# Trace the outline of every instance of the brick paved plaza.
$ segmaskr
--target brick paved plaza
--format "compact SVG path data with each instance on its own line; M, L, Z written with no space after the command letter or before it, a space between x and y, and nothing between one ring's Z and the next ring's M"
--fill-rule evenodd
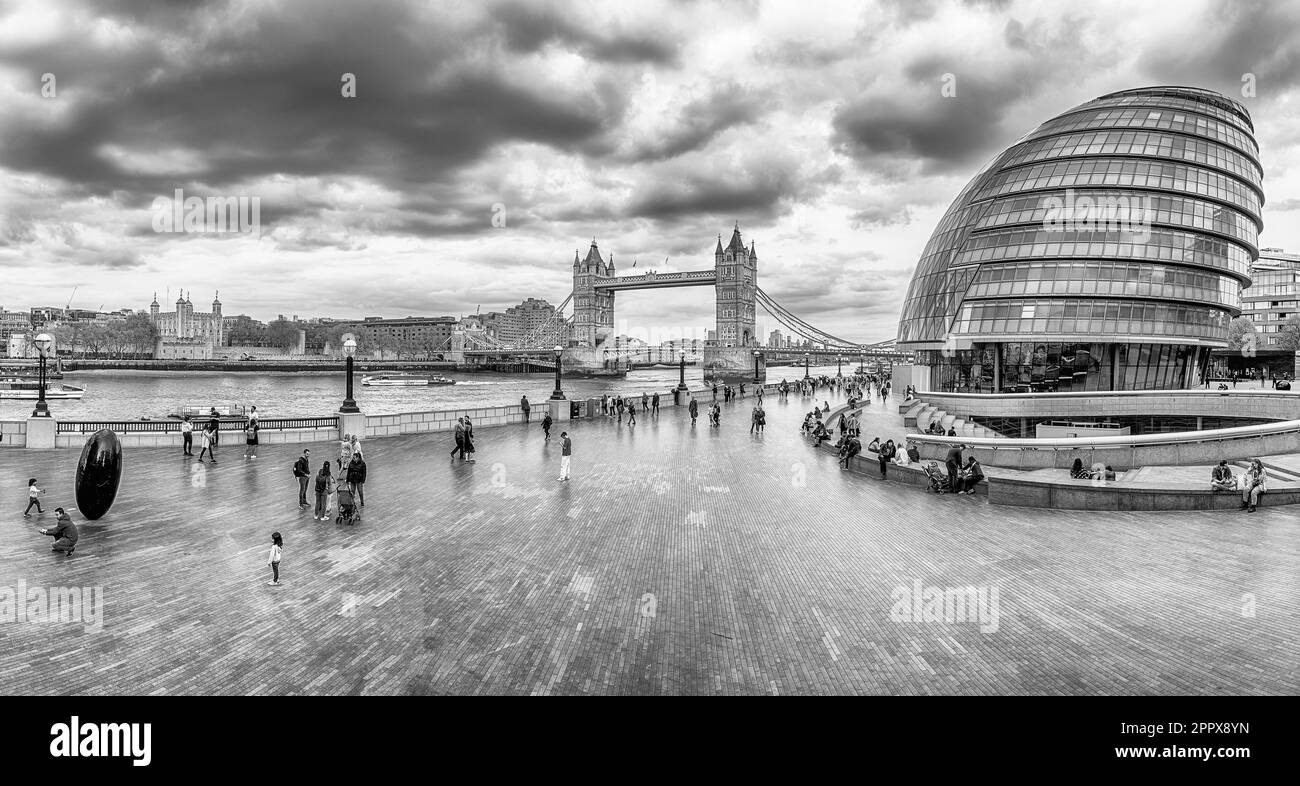
M27 477L41 477L47 509L71 504L76 451L0 451L0 504L8 530L0 545L0 586L103 586L107 605L102 631L71 623L0 624L0 688L4 693L125 694L1294 694L1300 691L1300 543L1294 509L1262 507L1256 515L1062 512L992 507L977 497L940 496L839 471L833 454L815 451L796 432L805 403L768 398L769 428L760 438L748 434L749 399L726 406L720 431L671 408L632 427L601 419L566 424L575 441L572 483L556 483L560 446L543 442L539 426L482 429L477 464L452 463L449 434L370 440L366 519L355 529L317 521L297 507L292 448L263 446L256 463L240 459L241 445L222 445L219 466L196 476L177 450L128 450L122 491L108 518L85 524L74 556L54 555L34 529L54 520L21 517ZM891 621L892 592L912 585L998 589L998 630L982 633L978 623ZM863 435L902 436L901 418L876 403ZM283 586L267 587L270 531L284 533ZM335 445L313 445L313 470Z

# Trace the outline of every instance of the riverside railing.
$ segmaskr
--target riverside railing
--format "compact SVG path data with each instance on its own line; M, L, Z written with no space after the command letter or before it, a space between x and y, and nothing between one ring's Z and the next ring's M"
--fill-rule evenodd
M106 429L119 433L181 433L181 420L135 421L61 421L57 423L57 433L78 433L87 434ZM289 418L271 418L259 419L259 429L270 431L333 428L338 424L336 416L321 417ZM220 432L244 431L246 421L222 420L218 423ZM196 437L207 421L198 419L192 421Z

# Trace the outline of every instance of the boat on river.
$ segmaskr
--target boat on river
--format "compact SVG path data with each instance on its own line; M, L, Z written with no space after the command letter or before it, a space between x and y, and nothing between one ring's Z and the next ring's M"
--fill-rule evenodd
M405 373L384 373L386 374L367 375L362 378L362 385L369 387L404 386L421 386L455 384L454 380L439 376L422 376Z
M38 400L40 396L40 384L39 380L19 378L0 379L0 400ZM84 394L86 388L63 384L56 384L47 380L45 384L44 399L49 400L80 400Z

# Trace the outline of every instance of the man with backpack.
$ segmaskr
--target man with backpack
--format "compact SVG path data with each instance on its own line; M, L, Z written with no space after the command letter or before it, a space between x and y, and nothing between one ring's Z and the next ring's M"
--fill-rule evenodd
M299 489L299 504L302 509L309 505L306 495L310 473L310 467L309 463L310 449L304 449L303 453L295 462L293 466L293 476L298 479Z
M549 440L550 436L550 429L553 421L549 411L544 416L541 423L544 432L545 440Z

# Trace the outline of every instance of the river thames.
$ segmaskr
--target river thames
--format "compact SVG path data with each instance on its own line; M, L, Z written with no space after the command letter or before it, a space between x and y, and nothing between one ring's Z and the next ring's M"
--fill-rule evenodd
M99 370L66 373L63 383L87 389L82 400L50 400L51 414L62 420L110 420L166 417L183 406L226 407L256 405L262 417L295 417L322 416L337 411L345 393L344 372L183 372ZM536 406L549 398L554 386L554 374L439 373L456 381L455 385L371 388L360 385L362 374L354 375L354 395L361 410L369 415L515 404L525 394ZM639 396L642 392L663 394L676 386L680 375L677 368L656 368L633 371L624 378L563 379L562 388L568 398L598 397L604 393ZM0 419L18 419L30 416L34 401L0 400ZM767 382L803 378L803 367L772 367L767 373ZM700 367L686 368L687 384L696 389L704 385ZM835 375L835 365L811 368L812 375ZM854 370L846 362L844 373Z

